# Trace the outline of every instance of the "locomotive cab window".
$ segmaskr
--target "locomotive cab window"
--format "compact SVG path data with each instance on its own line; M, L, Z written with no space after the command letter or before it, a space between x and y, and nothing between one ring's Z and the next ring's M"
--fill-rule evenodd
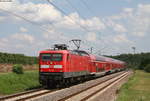
M51 57L51 54L41 54L41 60L44 61L49 61Z
M51 54L46 53L48 54L41 54L41 60L44 61L62 61L62 54L58 53L49 53Z
M52 61L61 61L62 59L62 54L52 54Z

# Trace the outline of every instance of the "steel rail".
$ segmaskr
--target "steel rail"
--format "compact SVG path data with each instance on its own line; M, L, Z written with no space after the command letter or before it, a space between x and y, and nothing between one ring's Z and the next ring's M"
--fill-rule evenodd
M37 94L29 96L16 100L17 101L25 101L29 99L33 98L46 94L51 93L55 91L58 91L56 90L50 90L52 91L48 91Z
M94 92L86 97L82 99L81 100L81 101L85 101L91 97L95 95L101 91L105 89L110 86L110 85L123 79L128 76L128 72L127 74L125 74L113 81L109 83L103 87Z
M16 101L23 101L28 100L32 98L36 98L36 97L51 93L57 91L58 89L51 90L42 92L39 92L45 89L41 88L39 89L37 89L24 92L20 93L7 96L2 97L1 96L0 101L5 101L10 100L8 101L13 101L14 98L15 100ZM63 101L68 99L74 96L79 94L80 93L87 91L87 90L99 85L112 79L124 74L124 76L126 72L125 72L118 74L109 78L108 78L105 80L101 82L91 86L87 88L73 94L65 97L57 101ZM35 93L37 94L34 94Z
M1 97L0 96L0 101L6 100L12 98L23 95L27 94L32 93L43 90L43 88L38 88L40 89L35 89L23 92L14 94Z
M118 77L118 74L117 76L112 77L107 79L107 80L101 82L89 87L78 92L63 98L57 101L64 101L72 97L77 95L90 89L95 87L96 86L100 85L114 78ZM126 73L123 73L119 75L119 76L122 75L120 78L126 75L127 71ZM114 81L110 83L116 82ZM123 74L124 74L124 75L123 76ZM105 86L105 88L106 88L106 87ZM98 90L98 92L99 92L99 91ZM90 96L89 95L89 97L90 97ZM85 99L86 99L86 98L85 97ZM83 98L83 100L84 100L84 99Z

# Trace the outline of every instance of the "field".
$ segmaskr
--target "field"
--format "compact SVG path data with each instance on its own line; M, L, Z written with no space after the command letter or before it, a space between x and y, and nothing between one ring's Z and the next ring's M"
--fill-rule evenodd
M145 73L147 72L137 70L133 76L134 77L131 77L127 83L123 85L119 92L118 99L115 101L150 101L150 73Z
M2 63L4 64L0 63L0 73L4 73L5 71L5 73L13 71L12 70L12 68L14 64L6 64ZM36 64L28 65L30 64L26 65L28 64L24 65L23 64L23 69L26 70L38 70L38 65Z
M8 73L0 73L0 95L3 95L15 93L27 90L34 88L41 86L40 85L38 81L38 71L27 71L23 74L19 74L11 73L12 72Z

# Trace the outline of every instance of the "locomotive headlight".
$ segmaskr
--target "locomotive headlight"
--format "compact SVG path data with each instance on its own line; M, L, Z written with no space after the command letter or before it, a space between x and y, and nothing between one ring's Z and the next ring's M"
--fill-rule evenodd
M62 68L62 65L54 65L54 68Z
M40 68L49 68L51 66L47 65L41 65Z

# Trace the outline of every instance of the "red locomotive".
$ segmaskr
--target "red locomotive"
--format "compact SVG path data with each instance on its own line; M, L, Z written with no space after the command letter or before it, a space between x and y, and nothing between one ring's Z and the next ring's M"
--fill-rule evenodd
M52 86L57 84L64 83L66 84L71 81L75 81L77 79L82 79L91 76L95 76L102 75L107 73L119 71L125 69L125 62L124 62L114 59L102 56L98 56L92 55L84 51L80 50L67 50L67 46L64 44L56 44L53 50L45 50L40 52L39 59L39 70L40 78L39 76L40 83L44 86Z

